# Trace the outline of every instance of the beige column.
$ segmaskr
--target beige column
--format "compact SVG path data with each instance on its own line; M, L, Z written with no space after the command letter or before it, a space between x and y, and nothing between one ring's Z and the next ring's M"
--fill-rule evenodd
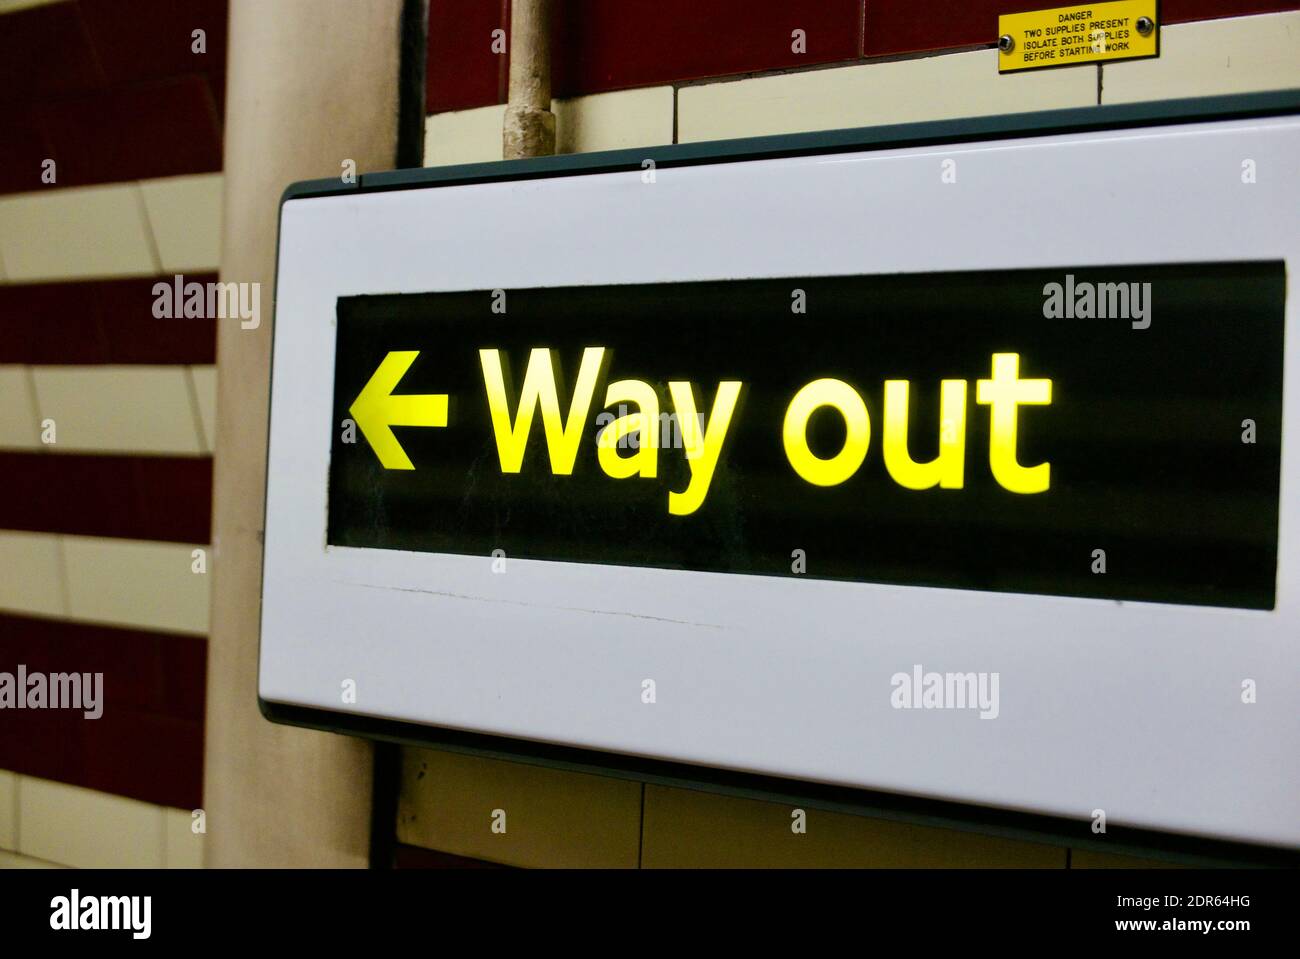
M334 735L270 724L259 714L256 696L265 452L278 203L284 187L294 180L341 176L345 160L355 161L358 172L393 168L396 148L401 0L231 0L224 168L222 281L260 282L262 315L259 329L241 329L239 320L219 321L217 435L215 455L212 584L204 785L207 863L211 867L356 866L367 865L373 752L368 743Z

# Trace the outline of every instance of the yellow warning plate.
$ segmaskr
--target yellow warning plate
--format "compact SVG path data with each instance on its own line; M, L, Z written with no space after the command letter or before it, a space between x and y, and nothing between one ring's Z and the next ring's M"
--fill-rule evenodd
M1049 9L999 16L999 72L1003 73L1106 61L1156 57L1159 52L1158 0L1116 0L1110 2Z

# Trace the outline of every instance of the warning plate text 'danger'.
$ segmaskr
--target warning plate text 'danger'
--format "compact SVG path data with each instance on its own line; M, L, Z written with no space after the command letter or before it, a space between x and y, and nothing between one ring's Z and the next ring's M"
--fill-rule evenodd
M1151 58L1159 55L1158 0L1114 0L1107 2L1002 15L998 18L999 44L998 66L1001 73L1120 60Z

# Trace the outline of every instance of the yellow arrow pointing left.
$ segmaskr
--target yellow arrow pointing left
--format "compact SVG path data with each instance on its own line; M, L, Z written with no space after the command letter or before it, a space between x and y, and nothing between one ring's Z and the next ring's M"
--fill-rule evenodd
M349 409L350 414L370 444L385 469L413 470L414 466L390 428L395 426L443 427L447 425L448 398L446 394L414 395L392 395L393 391L418 356L420 351L394 351L388 353Z

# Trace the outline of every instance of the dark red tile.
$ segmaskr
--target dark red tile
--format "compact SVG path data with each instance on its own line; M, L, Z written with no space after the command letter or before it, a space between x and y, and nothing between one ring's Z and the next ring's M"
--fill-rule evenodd
M190 75L136 84L92 95L38 103L33 109L37 123L58 165L58 186L75 186L217 171L221 169L221 138L217 112L205 75Z
M93 456L70 454L66 457L42 452L0 452L0 475L4 476L0 501L0 528L57 533L83 532L87 535L121 535L122 529L130 527L137 511L132 483L132 466L122 457L113 457L102 464ZM106 502L111 511L106 516L99 510Z
M172 277L163 277L46 284L0 285L0 363L35 364L210 364L215 362L216 321L210 319L153 317L154 285L174 282ZM184 280L204 283L217 279L215 274L187 274Z
M108 363L106 344L100 332L98 309L92 294L94 284L74 283L60 284L0 285L0 363L21 364Z
M114 91L115 110L120 122L120 167L101 182L221 171L222 157L220 126L206 77L200 73L132 86Z
M228 8L227 0L78 0L88 33L109 84L116 85L208 71L216 64L224 64L226 55ZM206 31L206 53L194 53L192 33L196 28Z
M206 668L206 640L201 637L0 613L0 668L12 672L15 664L24 663L29 670L103 672L114 703L129 710L192 719L202 717L203 674ZM196 700L180 706L176 701L178 692Z
M183 642L172 642L173 637L165 636L160 643L158 665L162 680L158 711L170 716L203 722L205 710L207 643L190 636Z
M0 139L0 193L41 188L39 162L49 156L59 165L55 188L220 170L221 164L227 26L227 0L72 0L0 16L0 106L5 124ZM207 30L207 53L192 53L192 30Z
M555 5L553 32L553 91L560 97L739 73L772 70L854 59L859 53L862 0L715 0L706 4L693 0L570 0ZM508 60L490 53L491 30L508 26L508 16L493 3L468 0L431 0L427 108L430 113L505 102ZM806 34L806 53L794 53L792 32L798 28Z
M150 539L205 545L211 541L212 463L211 458L159 457L132 457L133 484L137 504L129 538ZM140 536L138 532L149 532L149 536Z
M715 0L706 4L695 0L626 0L617 4L596 0L574 0L555 5L553 87L556 96L568 96L732 74L789 68L853 59L859 54L862 0ZM806 37L806 53L792 52L792 31L802 29Z
M885 0L866 0L864 51L867 57L994 43L997 37L998 15L1046 8L1052 5L1041 0L912 0L902 3Z
M17 711L4 710L5 735L0 737L0 767L16 773L78 785L84 776L84 746L78 724L86 721L79 715L60 714L49 710ZM16 668L17 662L0 659L0 668L12 673Z
M212 459L202 458L0 451L0 529L173 542L202 545L210 541Z
M57 162L57 187L80 186L117 181L132 178L125 167L122 134L124 119L117 110L117 97L108 91L88 95L35 103L32 109L41 131L51 148L50 156Z
M492 32L497 29L509 29L508 0L430 0L426 86L426 112L431 113L472 108L504 102L508 55L492 53Z
M178 364L199 365L216 363L216 319L154 316L155 288L160 283L175 284L173 276L93 282L94 292L99 308L101 324L109 364ZM195 273L184 275L184 281L204 284L218 280L217 274Z
M203 729L202 722L138 713L114 707L110 692L105 691L105 712L99 719L88 719L80 712L69 710L5 710L6 735L0 743L0 766L12 772L187 810L202 807ZM13 666L0 661L0 667L12 671Z
M866 0L865 51L867 57L945 49L956 47L994 43L997 37L997 21L1000 14L1049 8L1053 4L1039 0L913 0L904 4L893 0ZM1161 0L1161 18L1167 23L1300 8L1295 0Z
M0 104L0 193L27 192L49 187L42 181L43 161L52 157L52 151L43 134L29 105L25 103Z
M161 712L163 678L159 656L162 642L171 638L164 635L54 620L0 614L0 629L6 634L0 637L0 669L14 674L19 663L30 672L64 672L103 673L105 688L115 706L136 711Z
M80 721L81 733L86 745L82 780L78 785L163 805L188 809L200 808L202 804L203 752L203 723L199 721L114 710L109 699L103 718L93 721Z
M1294 10L1300 9L1300 3L1295 0L1161 0L1161 16L1166 23L1184 22L1188 21Z
M81 94L104 88L105 80L77 3L64 2L44 5L6 14L0 20L0 101L26 102L65 95Z
M102 673L102 716L92 720L73 710L4 710L4 735L0 737L0 768L174 807L196 808L201 804L203 724L206 676L206 642L202 638L0 614L0 671L15 673L21 663L29 673Z

